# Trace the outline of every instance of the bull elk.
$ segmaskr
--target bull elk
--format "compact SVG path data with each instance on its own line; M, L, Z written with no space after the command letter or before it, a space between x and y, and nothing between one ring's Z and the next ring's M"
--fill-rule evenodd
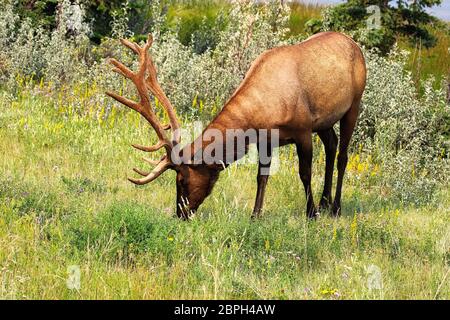
M299 175L305 189L307 217L315 218L319 211L314 203L311 186L312 146L312 133L316 132L324 144L326 156L325 182L319 208L331 208L332 215L338 216L341 211L341 194L343 179L348 157L347 150L357 119L361 98L365 88L366 76L365 60L359 47L353 40L342 34L334 32L326 32L317 34L298 44L274 48L263 53L253 62L243 81L219 113L198 138L179 150L179 155L188 154L191 161L214 141L205 136L209 129L223 133L224 140L221 147L225 148L226 131L232 129L278 130L279 146L295 143L299 162ZM177 216L185 219L198 208L211 191L221 171L232 162L243 156L245 152L232 151L235 155L231 162L224 159L218 163L188 161L180 162L174 161L174 151L180 144L180 126L173 107L157 81L155 66L148 52L153 40L150 34L146 43L142 46L124 39L120 42L139 56L139 68L136 73L115 59L109 59L115 71L132 81L138 90L139 103L112 92L106 93L119 102L138 112L146 119L156 132L159 142L153 146L132 145L137 149L147 152L153 152L165 148L165 154L159 161L143 158L148 162L156 166L150 173L134 169L142 178L129 180L138 185L144 185L154 180L168 169L176 170L177 202ZM269 169L273 147L269 142L263 151L259 142L246 140L245 147L250 143L257 142L259 154L264 151L269 161L259 161L256 198L252 217L258 217L261 212L268 175L263 171ZM162 126L152 107L149 91L156 97L168 115L169 124ZM339 152L337 158L338 177L334 202L331 196L333 173L338 141L333 125L340 121ZM167 133L168 129L173 131L170 138Z

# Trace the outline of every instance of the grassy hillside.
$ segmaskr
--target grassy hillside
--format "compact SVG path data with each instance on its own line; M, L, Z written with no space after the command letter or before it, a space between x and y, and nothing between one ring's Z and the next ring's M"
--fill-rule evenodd
M316 221L308 221L304 216L304 194L297 175L295 157L288 149L283 152L280 171L269 179L264 217L256 221L249 220L256 186L255 165L233 166L223 173L214 191L192 222L183 222L173 217L175 197L174 173L168 173L150 185L138 188L127 182L126 177L134 166L143 164L139 153L130 148L130 143L148 141L149 132L136 114L115 112L104 122L78 116L69 106L52 104L44 97L38 98L26 93L13 100L3 92L0 96L0 262L0 298L51 299L154 298L236 298L403 299L449 299L450 194L447 188L436 194L435 201L427 205L415 207L398 202L387 190L377 184L378 171L357 154L352 155L344 188L343 217L334 220L325 214ZM323 148L316 141L313 185L316 198L321 190L324 162ZM81 286L79 290L69 290L66 285L70 265L79 265L81 272Z

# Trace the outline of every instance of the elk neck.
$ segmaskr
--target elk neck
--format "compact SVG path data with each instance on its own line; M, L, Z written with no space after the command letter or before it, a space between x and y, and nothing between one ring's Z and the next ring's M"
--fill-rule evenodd
M214 157L217 161L213 164L204 162L200 163L196 162L200 165L205 165L212 169L216 169L219 171L233 162L244 156L248 150L248 143L245 143L245 148L244 152L239 152L235 149L231 150L226 150L230 144L228 140L230 139L229 132L238 130L244 132L252 127L251 120L244 107L239 104L233 97L223 108L215 118L210 122L199 136L191 143L182 148L182 152L190 151L190 161L195 161L195 155L202 154L214 148L217 150L221 148L223 152L214 153ZM217 142L216 138L220 136L221 140ZM230 151L233 155L229 155ZM234 160L230 161L230 157Z

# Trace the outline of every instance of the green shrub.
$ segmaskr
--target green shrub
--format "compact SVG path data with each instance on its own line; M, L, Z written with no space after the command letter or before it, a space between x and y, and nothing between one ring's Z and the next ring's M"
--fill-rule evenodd
M412 203L431 200L434 188L442 179L446 180L447 176L438 173L445 171L448 166L449 150L449 140L448 121L450 116L446 102L446 96L444 88L436 90L432 88L433 78L424 83L425 91L423 96L419 96L416 89L410 73L405 71L407 53L395 50L387 58L370 51L366 52L366 59L368 70L367 84L363 99L360 115L354 136L354 145L359 146L374 157L376 163L381 164L384 178L384 183L391 188L395 197L407 202Z
M323 13L323 18L321 22L315 21L311 21L307 26L310 32L317 32L317 26L322 25L320 30L330 30L348 32L352 33L354 38L369 48L378 48L381 52L385 54L389 53L395 42L397 36L403 36L408 38L412 42L419 42L428 49L436 45L436 38L428 29L431 23L437 20L425 11L425 9L441 3L441 0L421 0L410 3L403 1L398 2L397 5L392 5L387 1L376 1L350 0L343 3L328 7ZM368 20L373 23L372 19L375 15L379 15L379 25L371 27L367 26Z

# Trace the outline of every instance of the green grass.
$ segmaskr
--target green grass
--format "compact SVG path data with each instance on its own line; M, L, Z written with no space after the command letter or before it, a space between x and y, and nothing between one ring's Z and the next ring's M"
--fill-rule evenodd
M446 32L438 27L431 30L432 34L436 36L437 40L436 46L428 49L423 47L420 43L416 43L413 47L409 42L404 40L400 41L400 47L409 51L410 53L407 67L412 72L416 87L420 88L420 81L431 76L435 77L435 83L436 87L440 86L443 80L450 81L450 33Z
M316 299L450 299L449 269L450 247L450 195L446 187L437 193L434 202L420 207L400 203L377 185L377 173L367 174L366 169L349 169L343 199L343 216L336 220L325 215L316 221L308 221L305 217L304 194L294 165L289 165L289 150L282 154L281 170L269 180L263 217L255 222L250 219L255 190L256 166L232 166L222 174L212 194L192 221L184 222L173 217L175 196L174 173L168 172L150 185L138 188L127 182L126 176L136 164L141 165L140 154L129 146L130 142L147 143L150 132L135 114L118 111L105 122L78 116L65 106L57 108L49 99L25 94L13 100L1 93L0 99L0 298L41 299L166 299L183 298ZM323 170L323 151L316 142L313 186L317 197L321 189ZM81 287L79 291L67 289L67 267L77 264L81 270ZM368 290L368 284L373 264L381 270L383 288L379 290Z
M193 0L195 1L174 2L168 8L167 17L169 26L178 30L178 39L185 45L190 45L192 34L201 27L202 23L206 23L211 28L214 24L215 20L221 12L225 12L229 9L230 5L223 1L201 1Z
M290 35L297 35L301 34L305 32L305 23L309 20L314 18L321 19L321 11L326 7L320 4L306 3L296 2L291 4L291 13L289 23Z

